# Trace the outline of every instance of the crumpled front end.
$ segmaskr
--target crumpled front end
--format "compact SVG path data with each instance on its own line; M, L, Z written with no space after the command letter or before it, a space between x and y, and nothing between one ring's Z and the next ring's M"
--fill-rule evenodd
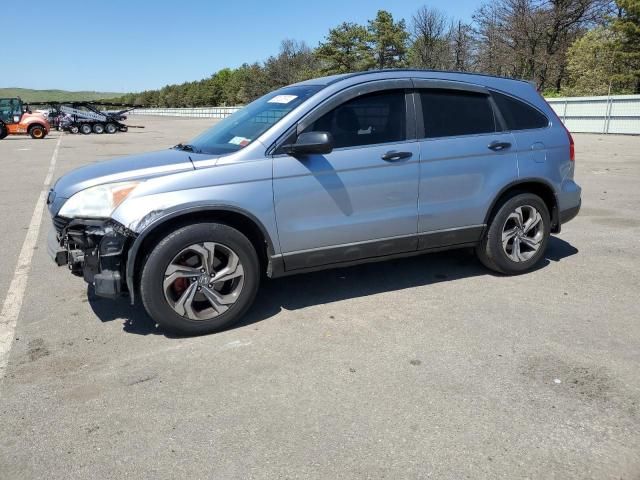
M104 220L88 219L67 219L56 215L53 219L54 228L50 231L47 244L49 254L59 267L66 265L73 274L83 277L86 282L94 286L96 295L104 297L113 298L126 291L125 273L127 252L136 235L125 227L111 219Z

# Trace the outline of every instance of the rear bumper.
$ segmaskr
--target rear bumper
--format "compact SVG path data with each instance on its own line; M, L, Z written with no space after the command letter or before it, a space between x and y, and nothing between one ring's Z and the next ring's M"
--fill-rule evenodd
M559 226L560 226L568 222L577 216L581 207L581 198L582 188L572 179L567 179L562 182L562 186L558 196L558 212Z
M581 201L579 201L578 205L574 207L568 208L559 212L560 222L561 224L565 224L575 218L578 214L580 210L581 206Z

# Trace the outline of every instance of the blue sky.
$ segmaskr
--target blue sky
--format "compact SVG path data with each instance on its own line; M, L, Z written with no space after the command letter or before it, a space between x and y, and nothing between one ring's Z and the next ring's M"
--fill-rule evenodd
M290 38L305 41L314 47L323 39L329 29L344 21L363 23L374 17L378 9L388 9L397 19L404 18L409 22L413 13L422 5L438 8L452 17L469 20L480 0L393 0L323 0L319 2L254 0L216 1L195 0L177 1L112 0L101 2L66 0L51 3L7 1L3 5L0 20L4 42L0 65L0 87L17 87L43 89L114 91L126 92L157 88L167 84L201 79L224 67L235 67L247 62L260 61L277 52L281 39Z

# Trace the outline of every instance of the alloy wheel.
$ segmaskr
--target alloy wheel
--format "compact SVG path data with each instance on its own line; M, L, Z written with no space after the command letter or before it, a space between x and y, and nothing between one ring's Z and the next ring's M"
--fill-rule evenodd
M534 256L539 250L544 238L544 223L540 212L532 206L528 205L523 205L515 209L507 218L502 230L502 242L503 250L510 259L515 262L525 262Z
M163 288L166 301L176 313L191 320L209 320L225 312L237 301L244 284L244 270L238 255L230 248L222 244L211 242L205 242L192 245L183 249L174 257L165 270Z

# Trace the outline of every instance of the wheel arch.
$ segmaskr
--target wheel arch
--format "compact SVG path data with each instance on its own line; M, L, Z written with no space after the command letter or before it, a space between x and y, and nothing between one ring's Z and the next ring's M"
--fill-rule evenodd
M499 207L507 200L518 193L532 193L538 195L545 203L551 216L551 233L559 233L561 228L559 216L558 202L557 195L552 185L546 180L539 178L524 178L513 182L503 187L494 199L486 214L484 223L488 226Z
M126 266L126 281L132 305L135 301L135 295L141 269L143 262L151 248L168 233L182 227L193 223L207 221L219 222L235 228L246 236L250 240L257 252L262 270L267 272L270 268L270 258L274 256L275 248L273 240L261 221L252 214L240 208L223 205L202 205L196 206L183 207L164 214L157 218L136 237L128 250Z
M47 130L48 132L48 129L46 125L41 122L37 121L32 121L27 124L27 131L29 132L32 128L36 127L40 127L44 129L46 133Z

